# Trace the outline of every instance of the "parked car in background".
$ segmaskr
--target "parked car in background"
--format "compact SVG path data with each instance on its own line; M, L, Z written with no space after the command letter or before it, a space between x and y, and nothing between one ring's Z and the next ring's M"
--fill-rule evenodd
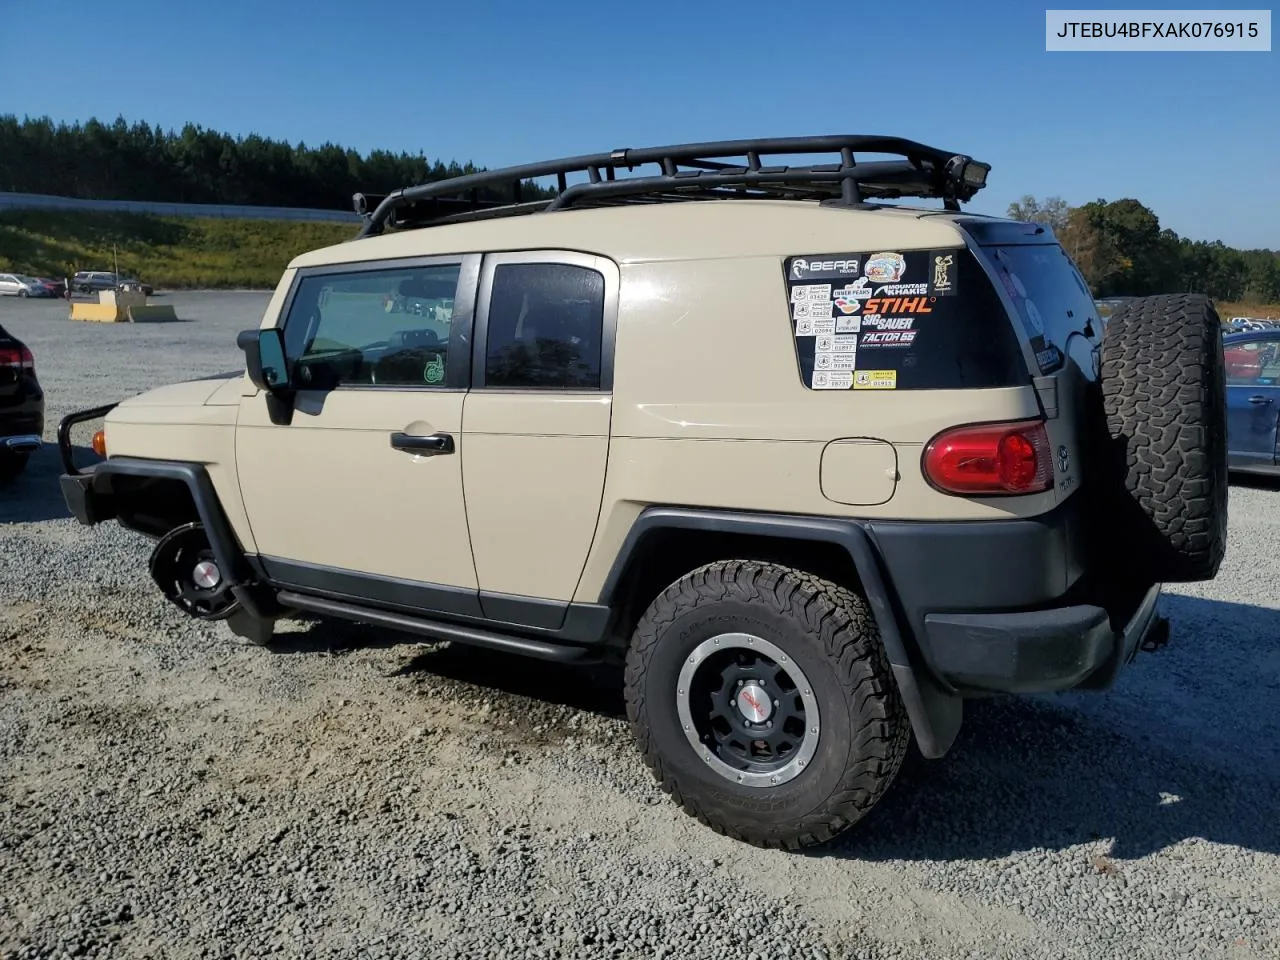
M90 293L106 290L116 290L128 285L136 286L146 295L150 296L153 292L152 286L141 282L135 277L125 274L106 271L81 271L76 273L72 281L75 292Z
M44 427L45 406L43 392L36 375L33 355L26 345L0 327L0 480L11 478L24 470L30 454L41 447Z
M48 289L36 279L22 274L0 273L0 295L24 297L46 297L52 295Z
M1280 474L1280 326L1227 334L1223 339L1228 401L1228 444L1230 469L1245 472Z
M61 298L65 296L66 288L65 280L59 280L43 277L36 277L35 280L49 291L49 295L56 298Z
M117 289L126 290L137 290L148 296L152 295L153 291L153 287L149 284L144 283L135 277L127 275L121 274L118 277Z

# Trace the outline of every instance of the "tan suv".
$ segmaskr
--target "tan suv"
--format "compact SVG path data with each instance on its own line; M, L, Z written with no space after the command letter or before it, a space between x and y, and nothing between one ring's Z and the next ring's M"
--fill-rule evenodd
M1212 579L1224 555L1227 487L1221 333L1212 303L1195 295L1129 301L1102 331L1090 291L1048 227L961 213L988 175L987 164L906 140L853 136L730 142L620 151L464 176L355 202L367 219L358 239L298 257L284 273L259 328L241 335L245 374L173 385L63 421L64 497L83 524L112 519L158 539L150 572L181 609L266 644L275 619L303 611L558 661L624 660L629 722L653 774L684 809L717 830L753 843L791 848L826 840L863 817L891 783L913 738L926 758L942 757L956 739L965 697L1107 687L1139 648L1162 645L1168 625L1155 611L1161 582ZM105 461L82 473L70 464L69 427L105 414ZM930 209L883 203L900 197L943 201Z

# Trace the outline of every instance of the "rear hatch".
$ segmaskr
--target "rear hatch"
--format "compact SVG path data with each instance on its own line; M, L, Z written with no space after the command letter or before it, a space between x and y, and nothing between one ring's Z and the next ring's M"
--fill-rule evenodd
M789 258L786 268L801 381L814 390L854 390L897 399L885 422L868 431L897 445L899 463L919 458L926 482L937 491L972 498L999 497L1010 511L1033 508L1006 500L1010 494L1033 494L1039 509L1070 496L1079 487L1077 417L1060 414L1083 409L1079 395L1097 380L1101 323L1089 289L1050 231L1032 224L959 217L958 247L906 249ZM870 415L878 408L865 393L861 408ZM868 468L868 476L892 471Z
M1083 421L1100 378L1101 342L1104 326L1098 306L1079 270L1049 228L1033 224L1004 221L961 221L957 224L973 239L979 260L996 283L998 294L1028 343L1027 362L1048 417L1047 426L1053 449L1058 497L1069 497L1079 485Z

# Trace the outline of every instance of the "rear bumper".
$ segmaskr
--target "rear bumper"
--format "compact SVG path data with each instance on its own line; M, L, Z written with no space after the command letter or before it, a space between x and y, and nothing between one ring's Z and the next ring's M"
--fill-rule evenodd
M1033 693L1108 686L1143 642L1162 626L1156 611L1161 585L1142 584L1122 592L1097 583L1097 572L1090 570L1082 513L1073 498L1051 513L1028 519L938 523L872 522L867 525L881 558L902 620L915 640L921 664L948 693Z
M973 614L928 614L921 648L934 667L952 686L974 690L1014 693L1054 692L1085 686L1106 686L1158 626L1157 605L1161 586L1153 585L1144 593L1136 609L1120 624L1105 608L1087 603L1028 612Z

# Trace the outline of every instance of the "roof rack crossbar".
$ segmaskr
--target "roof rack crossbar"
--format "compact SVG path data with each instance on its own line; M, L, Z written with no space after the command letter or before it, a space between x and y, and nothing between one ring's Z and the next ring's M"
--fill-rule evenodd
M911 196L943 199L951 210L984 188L990 166L968 157L902 138L862 135L825 136L725 141L632 149L501 168L402 188L382 197L356 195L356 208L366 219L360 237L379 234L398 209L425 201L466 195L473 213L484 209L489 216L500 216L504 206L518 207L521 212L560 210L577 203L624 199L653 202L675 191L684 199L692 192L705 198L733 196L826 197L845 203L860 203L867 197L892 198ZM546 205L521 203L524 182L555 176L558 194ZM799 166L765 166L763 156L799 156L835 153L841 162ZM513 184L514 205L480 199L480 191ZM404 217L403 223L422 226L453 221L462 213L430 218ZM631 171L655 163L661 174L619 177L619 170ZM856 153L896 155L902 160L857 162ZM569 184L568 177L585 172L588 181ZM746 165L723 160L745 156ZM376 210L367 208L376 199Z

